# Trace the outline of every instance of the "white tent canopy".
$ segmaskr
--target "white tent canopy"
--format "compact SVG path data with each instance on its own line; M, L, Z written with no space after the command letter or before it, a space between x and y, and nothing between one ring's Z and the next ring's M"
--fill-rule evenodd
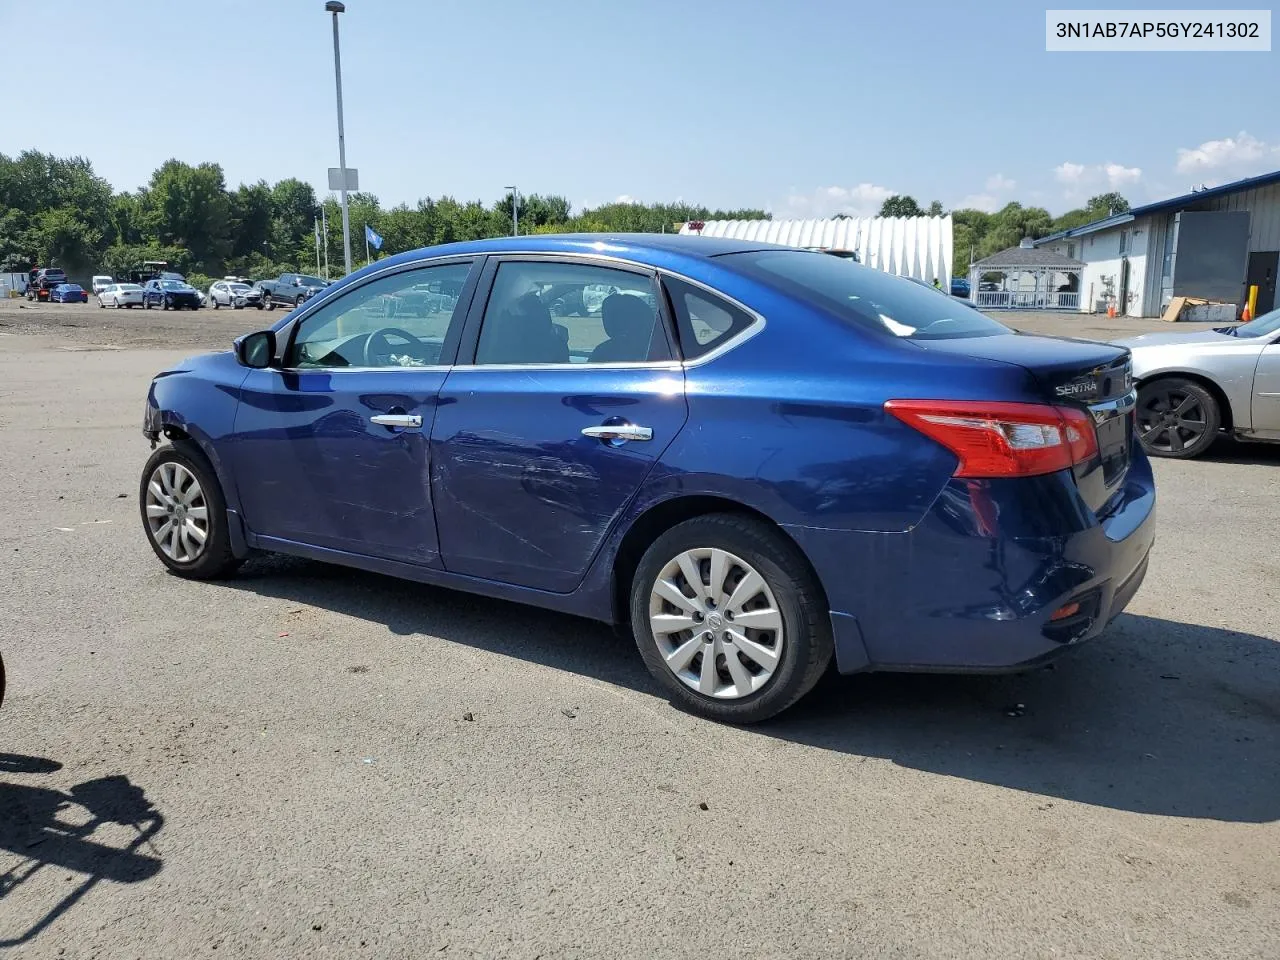
M801 248L856 252L861 263L896 275L913 277L931 283L936 277L945 290L949 290L953 247L952 219L949 215L937 217L882 217L791 220L731 220L709 221L682 224L680 233L772 243Z

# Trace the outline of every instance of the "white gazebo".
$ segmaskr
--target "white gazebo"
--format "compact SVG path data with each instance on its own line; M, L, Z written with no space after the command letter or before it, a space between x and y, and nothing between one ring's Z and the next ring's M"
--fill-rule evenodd
M1081 283L1085 263L1048 250L1035 248L1030 238L1025 238L1018 247L1012 247L973 263L970 268L970 300L981 309L1079 310Z

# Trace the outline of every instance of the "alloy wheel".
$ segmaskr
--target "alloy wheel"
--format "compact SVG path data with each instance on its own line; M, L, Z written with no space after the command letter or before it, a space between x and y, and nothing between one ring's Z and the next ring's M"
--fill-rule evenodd
M760 573L742 559L719 548L696 548L682 552L665 565L654 582L649 602L649 625L666 666L684 685L703 695L724 700L740 699L761 690L773 677L781 661L785 639L783 618L772 591Z
M1200 398L1175 386L1153 388L1144 394L1138 412L1138 425L1142 442L1148 447L1161 452L1177 453L1194 444L1203 436L1208 426L1208 417Z
M193 473L180 463L165 460L156 466L148 481L145 502L146 521L152 539L164 554L177 563L191 563L198 559L205 548L210 531L207 501L198 480Z

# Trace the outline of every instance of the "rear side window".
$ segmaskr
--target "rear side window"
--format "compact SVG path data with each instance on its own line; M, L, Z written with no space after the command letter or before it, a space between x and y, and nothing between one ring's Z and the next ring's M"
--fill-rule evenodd
M806 251L770 250L731 254L717 258L719 262L773 288L810 303L865 329L913 340L940 340L1009 334L1012 330L941 291L844 259Z
M663 277L663 283L673 308L679 338L684 358L692 360L709 352L750 326L754 319L749 313L702 288L673 277Z

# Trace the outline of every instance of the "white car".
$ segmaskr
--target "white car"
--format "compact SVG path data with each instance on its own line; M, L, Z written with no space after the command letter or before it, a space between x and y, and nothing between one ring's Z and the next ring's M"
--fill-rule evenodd
M91 290L96 295L100 294L104 289L115 284L114 279L108 275L94 275L91 280Z
M208 292L208 302L215 310L221 306L229 306L235 309L240 309L251 306L261 309L263 305L261 291L241 281L235 280L222 280L212 284Z
M97 294L100 309L109 305L116 309L123 307L130 308L143 305L143 290L140 285L132 283L112 283L99 291L95 290Z

